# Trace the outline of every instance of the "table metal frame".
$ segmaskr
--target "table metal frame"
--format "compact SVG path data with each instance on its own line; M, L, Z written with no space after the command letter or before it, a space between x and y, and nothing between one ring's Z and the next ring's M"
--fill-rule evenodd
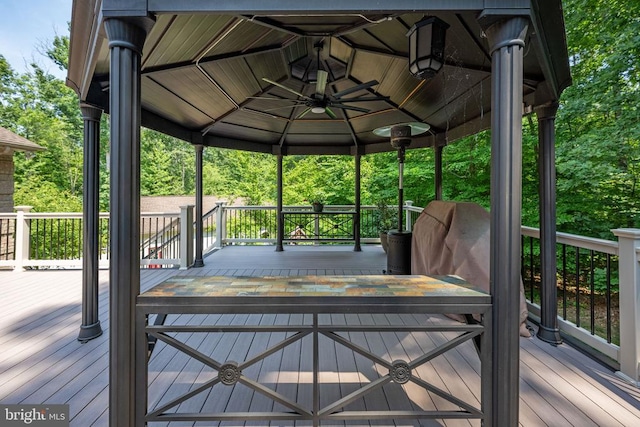
M323 421L391 419L481 419L484 425L491 425L491 390L492 384L491 353L491 299L490 295L462 296L451 294L434 293L433 295L380 297L362 296L271 296L267 297L233 296L195 298L187 296L138 296L136 317L136 361L137 365L136 394L139 399L136 403L136 425L143 426L150 422L244 420L312 420L315 427ZM219 375L187 393L149 412L147 408L147 377L149 353L148 340L162 341L217 371ZM312 337L313 371L313 404L308 408L242 374L243 370L309 335ZM321 408L320 397L318 338L321 334L387 369L388 373ZM481 399L480 409L464 401L412 374L415 368L469 340L475 341L481 364ZM172 332L254 332L283 332L294 333L278 343L245 361L217 361L169 335ZM240 383L288 408L291 412L249 412L175 413L166 411L219 383L231 386ZM389 361L354 343L338 333L355 332L460 332L455 338L410 361L399 360ZM396 410L378 411L342 411L341 408L392 381L402 384L410 381L458 406L461 410L419 411ZM258 313L310 314L313 322L293 325L150 325L148 321L150 314L254 314ZM397 314L410 313L435 314L453 313L481 317L478 322L436 325L336 325L319 322L319 315L335 313ZM392 276L397 280L404 276Z

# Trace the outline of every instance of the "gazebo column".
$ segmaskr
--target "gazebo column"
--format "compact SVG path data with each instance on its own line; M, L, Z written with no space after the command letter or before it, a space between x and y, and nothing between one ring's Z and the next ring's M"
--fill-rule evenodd
M83 181L83 266L82 287L83 291L82 308L82 320L78 340L83 343L102 335L102 330L99 318L98 298L99 294L98 286L99 262L99 172L100 150L99 146L101 109L82 103L80 107L83 116L84 128Z
M284 227L283 217L282 213L283 207L283 154L279 153L277 156L277 214L277 236L276 251L283 251Z
M537 335L543 341L556 345L562 342L557 321L556 232L556 179L555 156L555 118L559 104L555 103L536 110L539 126L539 172L540 176L539 193L541 260L541 308L540 325Z
M481 19L491 19L484 28L491 47L492 65L492 89L491 110L492 114L491 185L491 221L490 286L493 299L492 318L492 387L491 404L484 408L488 413L492 426L518 426L519 402L519 345L520 257L521 213L522 190L521 186L522 152L523 48L529 20L521 17L504 18L484 15Z
M195 236L195 254L194 267L204 267L203 256L203 225L202 221L203 215L203 144L197 144L194 146L195 150L196 169L195 184Z
M436 142L436 146L434 148L435 172L434 187L435 185L435 200L442 200L442 162L443 146L439 145Z
M111 218L110 241L111 252L110 269L110 340L109 363L109 427L132 427L143 418L146 407L146 393L136 393L136 381L142 388L147 386L146 372L138 372L136 361L135 308L140 289L140 133L141 107L141 52L148 30L154 22L149 18L106 18L105 27L109 41L110 57L110 91L109 95L111 148L110 213Z
M354 246L354 251L361 251L361 231L360 227L361 209L361 153L356 153L354 157L355 177L355 189L354 199L355 207L354 230L355 243Z

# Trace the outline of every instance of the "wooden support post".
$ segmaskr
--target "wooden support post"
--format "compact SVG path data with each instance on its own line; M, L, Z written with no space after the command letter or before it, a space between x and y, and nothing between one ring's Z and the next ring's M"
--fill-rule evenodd
M541 261L541 318L537 337L544 341L556 345L562 343L557 318L557 282L556 259L556 190L555 145L555 120L558 104L553 104L537 110L539 126L539 173L540 177L539 194Z
M277 236L276 251L283 251L284 249L283 245L284 235L284 220L282 212L283 208L283 154L281 153L277 155L277 206L276 210L277 222Z
M225 234L225 222L226 218L224 206L225 206L226 202L218 201L220 202L216 202L217 207L216 216L216 237L215 248L223 248L223 241Z
M203 205L203 144L195 144L195 151L196 156L195 205L195 258L193 266L198 268L204 266L203 257Z
M80 107L83 115L84 126L83 183L83 277L82 321L78 338L82 343L98 337L103 333L99 318L98 295L98 281L100 249L99 244L99 185L100 153L100 121L102 110L82 103Z
M618 237L619 247L619 280L620 328L620 370L616 374L635 386L640 388L640 335L638 331L640 324L640 265L639 261L640 247L640 229L616 229L611 231Z
M361 155L357 152L354 157L355 177L355 192L354 196L355 204L355 211L353 229L354 227L354 239L355 237L354 251L361 251L361 220L360 222L361 214Z
M109 422L109 427L135 427L137 419L143 419L147 408L146 394L137 395L138 388L147 382L146 372L139 372L136 361L135 308L140 289L140 133L141 109L141 55L146 36L155 21L148 17L106 18L104 24L109 41L110 57L110 83L109 90L111 150L110 201L110 246L111 250L110 281Z
M485 408L490 421L484 425L497 427L518 425L519 409L519 317L521 260L520 251L522 187L521 183L522 157L522 114L523 52L529 19L522 17L505 17L482 14L480 19L484 26L491 47L492 65L492 106L491 193L491 243L490 266L490 290L493 298L492 313L492 370L493 374L491 404Z
M24 269L25 261L28 261L30 256L30 219L25 219L25 214L29 212L33 207L31 206L15 206L14 208L17 213L15 234L16 232L14 252L15 250L15 270L20 271Z
M194 205L187 205L185 206L180 206L181 211L180 214L180 269L183 270L189 269L193 264L194 256L194 231L193 227L194 217L193 218L194 210Z

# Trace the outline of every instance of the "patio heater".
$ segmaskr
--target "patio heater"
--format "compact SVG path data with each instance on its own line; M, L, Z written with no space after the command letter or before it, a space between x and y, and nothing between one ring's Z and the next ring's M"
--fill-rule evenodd
M373 133L379 136L389 136L393 147L398 150L398 168L399 172L398 197L398 229L388 231L387 274L411 274L411 251L412 233L403 229L403 175L406 147L410 145L412 137L424 133L431 127L427 124L418 122L411 122L378 128ZM407 34L409 42L409 73L415 77L422 80L434 78L445 64L444 52L446 31L449 25L437 17L431 15L414 24Z
M416 136L425 132L431 127L427 124L418 122L412 122L382 127L374 130L374 134L381 136L390 137L391 146L396 149L398 153L398 226L397 230L389 230L387 236L388 247L387 250L387 274L411 274L411 252L412 232L404 230L403 218L404 218L403 206L404 202L403 195L403 181L405 157L406 148L410 145L412 136Z

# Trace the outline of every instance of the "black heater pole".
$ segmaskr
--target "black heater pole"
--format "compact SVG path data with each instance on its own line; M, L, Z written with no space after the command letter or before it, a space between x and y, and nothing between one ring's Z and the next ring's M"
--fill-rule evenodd
M398 231L401 232L403 231L403 177L405 154L405 145L398 146L398 167L399 175L398 198Z
M398 201L398 231L400 234L403 230L403 176L406 147L411 143L411 136L412 130L410 125L397 125L392 127L390 131L391 145L398 150L398 168L399 172Z

